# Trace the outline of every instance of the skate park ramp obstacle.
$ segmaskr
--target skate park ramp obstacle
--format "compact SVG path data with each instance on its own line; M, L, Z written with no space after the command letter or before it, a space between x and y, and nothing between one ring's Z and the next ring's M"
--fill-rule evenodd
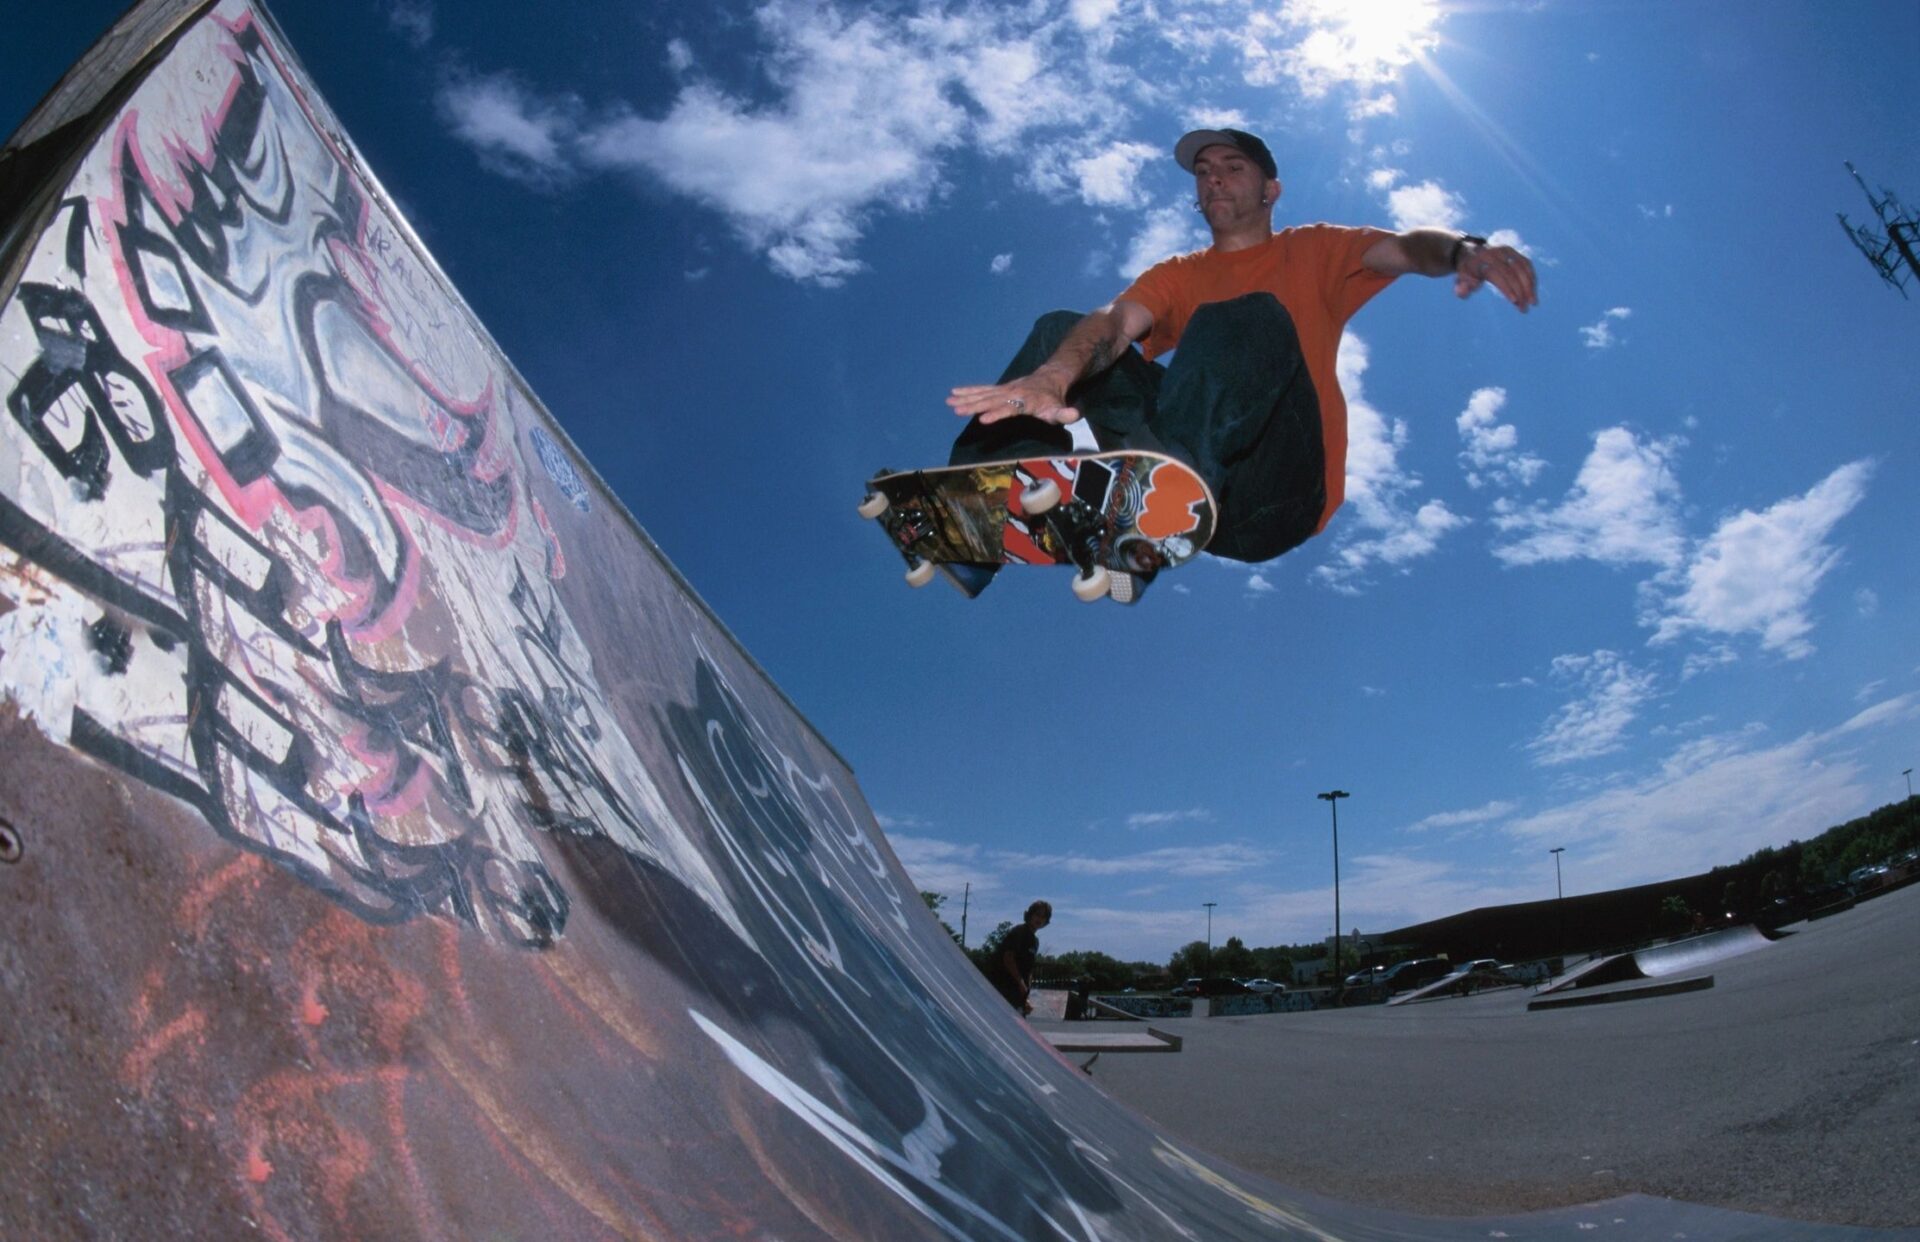
M1492 971L1466 968L1448 974L1426 984L1391 997L1385 1003L1391 1006L1452 996L1465 996L1474 992L1518 986L1512 978Z
M1770 933L1752 924L1743 924L1663 944L1596 958L1543 985L1537 992L1545 994L1636 979L1660 979L1694 970L1769 946L1783 933Z
M843 762L676 573L501 352L394 207L265 9L241 0L149 0L128 14L62 81L0 159L0 749L1 892L9 919L0 972L0 1216L15 1237L1021 1239L1578 1238L1601 1219L1641 1236L1808 1238L1806 1227L1639 1196L1501 1221L1417 1218L1295 1193L1194 1151L1110 1100L1017 1018L927 913Z

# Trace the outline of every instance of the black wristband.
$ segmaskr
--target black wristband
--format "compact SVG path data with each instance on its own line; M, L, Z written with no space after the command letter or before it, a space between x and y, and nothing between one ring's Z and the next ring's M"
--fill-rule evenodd
M1489 245L1486 238L1470 234L1462 234L1454 242L1449 252L1448 261L1448 267L1450 271L1457 272L1462 249L1464 245L1470 242L1482 247Z

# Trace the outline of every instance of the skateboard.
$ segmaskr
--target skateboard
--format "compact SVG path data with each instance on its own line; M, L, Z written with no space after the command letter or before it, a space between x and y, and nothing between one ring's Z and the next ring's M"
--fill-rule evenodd
M1133 581L1190 559L1205 547L1213 532L1216 501L1200 476L1178 460L1153 452L1100 452L876 474L858 510L862 517L877 520L909 565L907 581L915 587L926 585L940 566L959 563L1075 566L1074 594L1090 602L1131 587Z

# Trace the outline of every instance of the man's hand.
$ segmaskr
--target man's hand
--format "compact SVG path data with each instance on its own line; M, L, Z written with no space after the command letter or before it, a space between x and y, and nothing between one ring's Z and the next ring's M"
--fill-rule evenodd
M1452 231L1435 228L1418 228L1382 237L1363 254L1362 264L1371 270L1389 275L1416 274L1431 277L1454 276L1456 296L1468 298L1484 284L1492 285L1523 313L1538 303L1536 277L1532 263L1522 252L1508 245L1484 245Z
M1526 255L1511 246L1499 245L1475 246L1470 245L1462 248L1455 274L1455 293L1460 298L1468 298L1484 284L1493 286L1523 313L1538 303L1536 277L1533 265Z
M955 387L946 401L958 416L969 417L978 416L983 424L991 424L1010 417L1031 416L1056 425L1066 425L1079 420L1082 416L1077 409L1064 405L1064 387L1058 388L1048 382L1043 370L1004 384Z
M1083 414L1076 408L1066 405L1067 393L1080 381L1111 366L1128 350L1132 342L1146 336L1153 324L1152 314L1136 302L1118 300L1080 319L1046 362L1029 375L1002 384L955 387L946 402L962 417L978 416L985 425L1025 414L1062 427L1080 420Z

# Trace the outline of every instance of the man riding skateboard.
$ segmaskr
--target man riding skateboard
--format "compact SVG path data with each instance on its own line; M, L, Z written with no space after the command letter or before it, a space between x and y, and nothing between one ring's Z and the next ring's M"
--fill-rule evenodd
M1523 253L1476 236L1430 227L1401 232L1317 224L1273 231L1273 211L1282 190L1273 156L1261 138L1237 129L1199 129L1181 137L1174 157L1195 179L1197 202L1213 236L1210 247L1151 266L1114 301L1086 316L1061 310L1042 317L997 384L953 388L947 404L970 420L952 448L951 464L1063 455L1074 450L1069 425L1084 419L1100 449L1144 449L1168 453L1194 467L1219 500L1216 531L1206 550L1224 558L1256 563L1277 557L1322 530L1344 497L1348 412L1334 372L1339 341L1347 319L1399 275L1453 276L1459 298L1490 284L1523 313L1537 303L1535 268ZM982 590L999 566L962 565L969 594ZM1151 361L1179 346L1169 367Z

